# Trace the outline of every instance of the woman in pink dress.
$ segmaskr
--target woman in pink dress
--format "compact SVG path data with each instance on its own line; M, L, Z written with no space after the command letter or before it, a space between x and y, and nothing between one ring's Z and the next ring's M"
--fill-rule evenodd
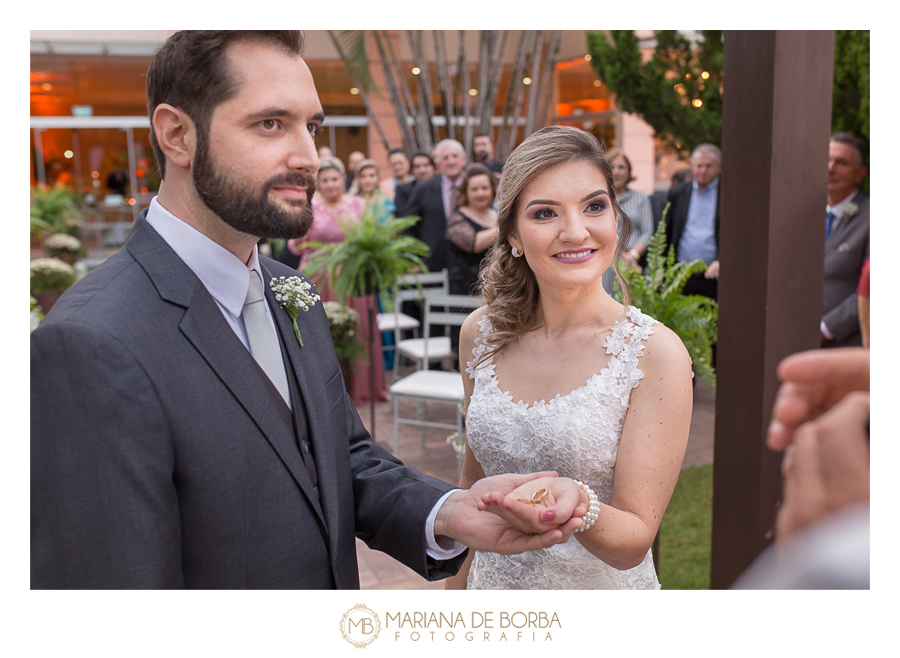
M293 254L301 256L299 270L305 265L314 249L298 249L299 244L309 241L328 243L338 243L345 239L338 218L359 222L365 203L362 198L344 193L345 174L343 165L338 158L323 158L317 176L317 192L312 201L314 221L309 231L304 238L288 241L288 247ZM358 336L365 349L352 365L351 377L345 383L355 405L360 406L370 403L370 367L375 367L375 401L387 400L381 336L375 331L374 351L377 357L372 359L369 350L368 309L370 305L377 310L375 296L348 298L347 305L359 312L360 320L358 330ZM324 275L312 277L322 301L340 301L335 293L330 288Z

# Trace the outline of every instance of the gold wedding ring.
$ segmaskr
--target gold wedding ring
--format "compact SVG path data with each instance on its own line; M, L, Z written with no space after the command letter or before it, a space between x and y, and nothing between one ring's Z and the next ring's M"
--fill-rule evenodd
M524 504L527 504L533 506L541 502L549 496L549 491L545 488L541 488L533 494L532 498L530 499L519 498L518 501Z

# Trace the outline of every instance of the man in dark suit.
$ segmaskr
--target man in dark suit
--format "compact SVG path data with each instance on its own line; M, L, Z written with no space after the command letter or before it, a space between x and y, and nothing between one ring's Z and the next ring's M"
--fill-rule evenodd
M302 38L297 32L176 32L158 52L146 75L152 140L163 179L159 195L135 225L124 248L66 292L31 338L31 586L37 588L359 588L354 536L390 554L430 580L456 572L466 544L504 553L558 543L580 525L571 503L559 509L560 526L536 536L515 530L497 516L476 510L484 493L511 491L529 476L500 476L464 492L406 467L370 439L346 393L322 304L316 303L294 323L269 286L271 281L295 277L298 272L256 253L259 237L300 238L309 228L318 161L314 139L324 119L309 69L301 58Z
M480 133L473 138L473 149L474 161L485 165L493 174L498 175L502 174L503 164L494 158L494 149L492 141L489 135Z
M713 144L701 144L692 151L691 159L692 181L683 183L671 189L668 196L669 207L666 217L667 245L674 245L676 250L676 260L680 262L690 262L696 259L702 259L708 267L705 271L691 276L684 288L684 294L697 294L716 299L719 268L718 254L720 211L720 196L721 150Z
M405 211L414 190L419 182L433 178L435 171L435 166L431 156L424 152L419 151L411 156L411 171L413 176L413 180L407 183L399 185L396 188L394 201L396 206L396 216L401 217L409 215Z
M820 326L822 345L826 347L862 346L859 322L857 288L864 263L869 256L869 197L858 188L868 173L867 146L864 140L850 133L840 132L833 135L829 144L829 160L826 215L826 236L823 297L823 315Z
M438 143L435 148L435 153L440 165L441 172L439 176L417 183L404 213L408 216L418 216L422 219L408 231L410 235L426 243L431 249L430 255L423 260L430 271L435 272L447 266L446 220L454 208L467 162L467 158L464 147L456 140L446 139Z

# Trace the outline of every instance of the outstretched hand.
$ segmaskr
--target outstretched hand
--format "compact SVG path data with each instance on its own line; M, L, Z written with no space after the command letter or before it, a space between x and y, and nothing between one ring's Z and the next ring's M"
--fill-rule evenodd
M551 530L563 521L568 523L583 517L587 510L586 495L574 481L568 478L550 477L542 477L524 483L511 492L504 494L499 491L490 491L483 496L478 509L491 512L525 533L538 534ZM576 527L582 527L580 521Z
M543 516L547 510L539 511L529 505L527 510L511 511L502 515L489 513L482 499L497 496L502 498L529 483L538 480L551 482L557 479L556 473L550 471L524 475L508 474L479 479L469 490L461 490L453 493L439 510L435 523L435 534L453 538L475 550L489 551L504 554L513 554L547 547L566 541L582 522L579 516L573 516L577 503L569 508L568 503L549 509L553 514L551 520L535 519L538 515ZM532 493L541 486L532 487Z
M786 358L778 365L778 377L784 382L778 391L766 442L772 450L782 451L793 442L796 430L802 425L819 417L837 404L853 391L869 391L869 351L863 348L842 348L827 350L814 350L793 355Z

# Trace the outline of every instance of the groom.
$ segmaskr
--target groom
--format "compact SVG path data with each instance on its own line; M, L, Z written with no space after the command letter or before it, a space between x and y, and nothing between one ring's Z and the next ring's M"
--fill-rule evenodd
M163 45L147 73L152 142L164 181L146 214L137 221L125 247L68 291L31 338L31 586L37 588L359 588L354 536L433 580L456 573L467 546L500 552L519 552L563 542L580 523L570 507L557 509L560 526L539 535L526 535L476 507L485 493L508 493L532 476L499 476L464 492L406 467L370 440L345 390L321 302L298 319L304 347L299 346L288 314L274 298L269 281L298 273L256 253L259 237L300 238L309 228L318 161L314 139L324 118L309 69L301 58L302 38L297 32L178 32Z

